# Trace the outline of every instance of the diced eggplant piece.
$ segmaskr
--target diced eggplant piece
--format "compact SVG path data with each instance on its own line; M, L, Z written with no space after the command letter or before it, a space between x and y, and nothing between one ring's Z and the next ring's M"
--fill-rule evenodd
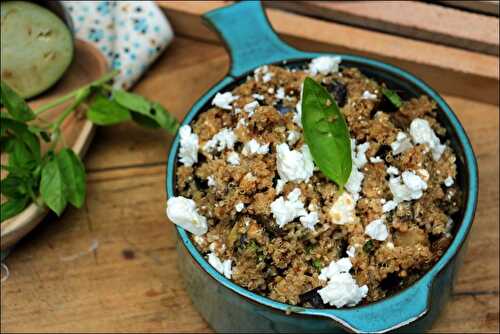
M345 85L339 82L335 81L334 81L326 87L327 89L334 98L337 103L338 107L343 107L345 105L347 98L347 89Z
M19 1L2 1L0 5L1 45L1 65L0 69L1 79L5 82L24 98L32 97L48 89L60 79L72 61L74 49L72 35L69 29L61 19L49 10L34 3Z
M321 297L318 293L318 290L322 288L320 287L313 289L299 296L300 304L301 305L305 305L303 304L308 303L314 308L324 309L326 306L323 302Z

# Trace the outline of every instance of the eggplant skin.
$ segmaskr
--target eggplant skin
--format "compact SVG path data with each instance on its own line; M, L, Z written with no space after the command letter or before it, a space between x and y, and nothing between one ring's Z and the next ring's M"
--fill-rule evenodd
M1 1L0 6L1 59L0 73L1 78L20 95L25 98L33 97L47 90L61 78L71 63L74 51L73 37L70 30L62 20L49 10L34 3L21 1Z

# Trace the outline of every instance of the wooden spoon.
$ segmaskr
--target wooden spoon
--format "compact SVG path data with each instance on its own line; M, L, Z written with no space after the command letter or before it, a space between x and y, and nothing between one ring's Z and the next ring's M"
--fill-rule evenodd
M108 69L107 61L98 49L88 43L81 40L75 40L75 51L73 61L61 80L53 87L49 91L29 102L29 104L33 109L50 101L56 97L63 95L87 83L94 81L106 73ZM0 249L3 250L11 246L23 237L35 227L48 214L48 207L40 207L32 202L24 211L0 224L1 232L1 236ZM80 157L83 157L94 133L94 125L81 114L80 109L69 116L62 125L62 131L66 144L71 147ZM64 104L42 114L42 117L47 120L54 120L68 104ZM2 161L7 157L2 156Z

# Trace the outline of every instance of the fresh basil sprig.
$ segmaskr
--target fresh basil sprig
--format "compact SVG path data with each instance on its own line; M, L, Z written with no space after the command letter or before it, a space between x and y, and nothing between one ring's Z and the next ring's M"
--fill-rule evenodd
M350 175L352 167L352 162L349 130L346 122L335 101L324 87L311 78L307 77L304 82L302 101L302 114L301 118L303 127L305 141L309 148L312 156L316 165L324 174L338 185L341 190L346 183Z
M401 99L397 93L387 88L383 87L382 90L383 95L389 99L389 100L395 107L400 108L402 104L402 103Z
M6 199L0 206L0 222L17 215L33 202L41 206L45 204L59 216L69 203L78 209L83 205L86 192L86 177L84 165L79 157L68 146L56 151L58 144L62 139L61 125L68 116L84 103L88 106L86 115L89 120L98 125L112 125L126 121L133 120L139 124L163 129L173 134L177 130L179 122L158 103L150 101L139 95L111 88L108 83L118 72L111 72L93 82L54 100L34 110L11 88L5 83L1 81L0 101L7 111L0 110L0 149L9 156L7 164L0 167L9 173L1 181L1 193ZM52 123L37 122L37 116L69 100L71 102ZM46 142L49 147L44 153L41 149L41 141Z

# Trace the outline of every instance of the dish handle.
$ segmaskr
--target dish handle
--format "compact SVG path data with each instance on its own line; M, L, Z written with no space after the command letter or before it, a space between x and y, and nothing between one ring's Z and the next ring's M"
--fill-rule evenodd
M225 42L230 52L231 60L231 65L229 75L234 77L238 77L264 64L268 64L289 59L303 58L306 54L284 43L272 28L261 5L260 1L242 1L231 5L208 12L203 15L204 20L215 29Z

